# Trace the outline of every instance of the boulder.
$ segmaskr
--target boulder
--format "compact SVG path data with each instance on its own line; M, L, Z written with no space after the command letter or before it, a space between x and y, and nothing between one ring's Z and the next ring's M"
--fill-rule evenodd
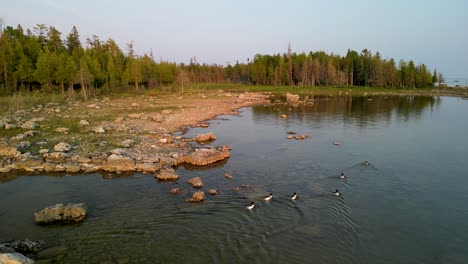
M225 159L230 157L230 154L228 149L217 150L215 149L208 149L204 148L206 149L198 149L195 151L189 154L179 156L177 160L178 163L186 163L197 166L203 166L217 162Z
M81 165L77 162L68 162L63 165L65 167L65 171L69 173L76 173L81 171Z
M180 178L179 177L177 174L165 171L161 172L155 176L158 180L163 181L176 181Z
M215 189L210 189L208 192L209 194L215 196L213 195L217 195L217 190Z
M287 139L294 139L294 136L290 135L289 136L288 134Z
M29 172L33 172L38 170L42 170L42 163L43 163L42 159L39 159L35 157L34 158L30 158L24 159L18 161L13 164L13 168L16 170L26 171Z
M291 93L286 93L286 98L288 103L293 104L297 104L299 101L299 95L289 94Z
M0 146L0 157L12 158L14 159L19 157L21 153L21 152L16 149L17 148L5 146Z
M68 143L65 142L61 142L59 143L54 146L54 150L58 152L66 152L70 151L71 147Z
M160 168L160 165L156 163L137 163L136 166L136 170L140 172L149 173L153 173L157 172Z
M191 184L193 188L199 188L203 187L203 183L200 177L193 177L195 178L190 178L192 179L187 180L187 183Z
M5 264L32 264L36 263L32 260L19 253L7 253L3 254L0 254L0 263Z
M214 133L210 132L209 133L203 134L198 134L196 135L195 140L198 142L204 142L209 141L216 140L216 135Z
M69 157L70 156L66 153L62 152L50 152L52 153L47 153L43 154L43 157L46 162L51 162L60 163L66 161Z
M80 120L79 125L84 126L91 124L86 120Z
M204 192L200 191L196 191L198 192L193 193L192 197L186 200L187 202L196 203L204 201L205 197L205 196Z
M92 129L93 132L97 134L101 133L105 133L106 131L103 127L99 126L100 127L96 127Z
M69 128L62 127L60 127L56 129L55 128L55 132L62 133L67 133L69 132Z
M44 248L46 243L43 241L37 240L26 239L22 240L19 240L11 242L1 243L0 246L0 253L13 253L17 252L23 254L36 254Z
M286 114L282 114L281 113L280 118L284 119L288 117L287 116Z
M26 129L34 129L38 127L38 124L34 122L30 121L27 122L22 125L21 124L21 128Z
M101 166L101 169L105 171L116 172L116 171L123 172L134 171L136 168L135 162L130 158L125 156L115 154L111 154L107 159L105 163Z
M61 203L50 207L48 207L34 214L36 223L41 224L45 224L57 222L62 222L66 223L83 221L86 217L87 212L86 211L86 207L84 203L80 203L64 205Z

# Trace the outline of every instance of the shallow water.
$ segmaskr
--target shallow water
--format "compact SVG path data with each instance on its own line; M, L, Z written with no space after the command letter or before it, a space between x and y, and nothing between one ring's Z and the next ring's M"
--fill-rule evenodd
M179 167L180 183L159 183L151 176L139 174L106 180L100 175L2 177L0 188L0 241L26 238L43 239L50 244L65 245L69 249L56 263L100 263L106 261L125 263L468 263L468 178L465 170L468 159L468 101L459 98L439 97L359 97L318 97L313 105L290 109L286 106L242 108L240 116L226 116L212 121L209 129L191 129L186 136L212 131L219 137L213 145L230 144L233 148L231 157L227 162L199 169ZM81 224L66 226L38 226L33 223L33 212L60 202L85 202L88 206L89 217ZM192 176L200 176L205 184L204 190L218 188L218 194L201 204L194 205L183 202L194 191L184 182ZM286 139L288 131L308 134L310 138L300 141ZM183 195L173 196L168 191L176 186L184 190ZM261 198L272 191L274 198L267 203ZM251 211L244 209L252 201L256 201L256 208ZM288 196L297 191L299 199L292 202ZM235 177L230 181L223 177L226 171ZM343 196L337 197L331 193L338 188ZM338 178L342 171L348 177L344 180ZM287 119L279 118L281 111L288 115ZM370 166L361 165L364 160L369 160ZM237 193L234 188L242 185Z

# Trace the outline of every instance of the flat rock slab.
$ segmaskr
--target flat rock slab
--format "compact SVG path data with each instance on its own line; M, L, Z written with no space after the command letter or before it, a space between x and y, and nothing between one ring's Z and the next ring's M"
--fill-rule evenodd
M198 166L203 166L211 164L225 159L230 157L230 152L226 149L221 150L211 149L197 149L196 151L191 153L187 155L183 155L178 158L178 163L186 163Z
M161 172L155 176L158 180L163 181L176 181L180 178L179 177L177 174L169 172Z
M86 211L86 207L84 203L81 203L64 205L61 203L53 206L48 207L40 211L35 213L35 219L36 223L41 224L46 224L58 222L69 223L78 222L83 221L86 217L87 212Z

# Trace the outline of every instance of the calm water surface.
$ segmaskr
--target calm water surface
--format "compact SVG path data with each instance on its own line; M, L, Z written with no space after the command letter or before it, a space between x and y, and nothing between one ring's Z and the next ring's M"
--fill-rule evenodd
M180 183L158 183L153 177L139 174L104 180L99 174L68 176L0 176L0 241L28 238L42 239L53 245L64 245L69 249L56 263L437 263L468 263L468 174L466 170L468 162L468 101L458 98L440 97L373 97L371 101L363 97L320 97L313 105L290 109L286 106L242 108L240 117L228 116L212 121L209 129L191 129L186 136L192 136L200 132L213 131L218 137L215 145L228 144L233 147L229 161L200 169L179 167ZM86 202L90 216L81 224L66 226L38 226L33 223L33 212L60 202ZM184 182L192 176L200 176L205 184L204 191L215 187L220 193L201 204L193 205L183 202L194 191ZM304 141L286 140L287 131L309 134L310 138ZM185 194L173 196L168 191L176 186L183 189ZM251 200L258 205L252 212L244 208ZM274 200L266 202L261 198L271 192ZM294 202L288 198L295 191L300 198ZM336 188L343 192L340 198L331 194ZM226 171L235 177L230 181L223 177ZM289 114L287 119L278 118L281 112ZM347 177L344 181L337 176L343 171ZM368 160L371 166L362 166L363 160ZM237 186L243 186L239 192L232 190Z

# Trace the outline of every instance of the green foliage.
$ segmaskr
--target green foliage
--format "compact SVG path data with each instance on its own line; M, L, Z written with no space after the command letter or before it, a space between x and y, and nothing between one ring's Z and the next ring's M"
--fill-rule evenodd
M63 41L60 33L55 27L38 24L32 31L28 29L24 32L20 25L16 28L6 27L0 38L0 94L6 94L24 89L49 91L60 88L64 96L69 89L69 94L74 94L74 89L80 88L82 97L87 98L90 93L113 90L122 87L132 87L138 91L141 87L154 88L163 86L211 83L224 84L245 84L281 86L364 86L398 88L415 88L432 87L437 82L443 82L443 75L434 71L433 75L424 64L417 65L412 61L400 61L397 66L393 59L383 59L379 53L374 54L365 48L361 53L349 49L345 57L321 51L295 54L288 48L287 53L268 55L258 54L246 63L237 62L233 65L200 64L194 56L188 65L154 60L153 54L140 56L135 55L133 41L128 46L128 55L123 52L113 39L103 41L94 35L86 41L87 47L83 49L77 29L75 25Z

